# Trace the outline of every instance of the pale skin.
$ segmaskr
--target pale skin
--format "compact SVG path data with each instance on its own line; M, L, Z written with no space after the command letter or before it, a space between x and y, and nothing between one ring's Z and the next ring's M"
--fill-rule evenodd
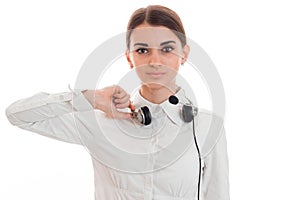
M134 29L130 38L130 47L126 52L126 57L130 67L135 69L142 83L140 89L140 93L144 98L153 103L157 104L161 103L167 99L177 91L176 80L176 76L180 66L186 62L189 52L189 45L182 46L182 45L178 37L169 29L163 26L152 26L148 24L141 24ZM83 93L89 102L93 105L95 109L99 109L105 113L107 117L122 119L128 119L132 117L131 113L122 112L117 110L119 108L126 108L130 107L132 111L134 107L130 102L130 95L123 89L119 86L115 85L96 90L88 90Z

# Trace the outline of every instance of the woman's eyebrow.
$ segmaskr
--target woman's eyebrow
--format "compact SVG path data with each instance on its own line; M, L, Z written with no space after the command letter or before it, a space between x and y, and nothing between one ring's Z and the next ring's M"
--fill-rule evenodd
M176 44L176 42L174 41L169 40L171 41L167 41L160 43L160 46L166 45L167 44L172 43Z
M167 44L172 43L176 44L176 42L171 40L169 41L167 41L160 43L160 46L166 45ZM135 43L134 46L143 46L147 47L150 46L146 43Z
M148 46L148 44L144 43L135 43L134 46L140 46L138 45L143 46L149 47Z

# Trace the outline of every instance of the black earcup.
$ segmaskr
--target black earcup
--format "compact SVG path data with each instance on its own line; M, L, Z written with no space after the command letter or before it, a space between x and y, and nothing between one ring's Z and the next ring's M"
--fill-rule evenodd
M192 121L194 117L194 114L193 107L188 105L183 105L182 110L182 114L183 120L184 122L188 122L188 123Z
M139 107L141 108L136 111L133 111L132 115L135 120L140 123L144 125L148 125L151 124L152 120L151 112L147 106ZM198 112L198 111L197 107L195 107L191 104L183 104L183 105L181 109L181 117L184 122L188 123L192 121L193 121L195 115L196 116ZM169 102L173 105L177 105L179 102L178 98L175 96L170 96L169 98Z
M142 107L141 108L143 118L143 122L141 122L145 125L149 125L151 123L152 119L150 111L148 107L146 106Z

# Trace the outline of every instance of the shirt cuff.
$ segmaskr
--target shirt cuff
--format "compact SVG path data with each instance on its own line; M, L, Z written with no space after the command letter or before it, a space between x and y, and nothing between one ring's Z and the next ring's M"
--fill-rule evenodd
M72 98L71 102L70 102L74 110L79 111L84 111L93 110L93 107L88 100L87 100L83 94L83 92L86 90L71 90L72 92Z

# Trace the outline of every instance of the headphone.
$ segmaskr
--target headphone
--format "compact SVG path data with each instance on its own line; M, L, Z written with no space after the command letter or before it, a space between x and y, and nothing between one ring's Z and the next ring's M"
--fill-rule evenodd
M184 122L188 123L192 122L193 128L193 132L194 140L198 155L199 165L199 170L198 183L197 194L198 200L200 199L200 193L199 195L201 176L201 156L197 141L195 134L195 131L194 118L198 113L198 108L193 106L190 100L188 98L189 104L186 104L180 103L177 97L173 95L171 95L168 100L172 105L182 104L182 106L180 114ZM131 105L130 108L131 109L133 118L141 124L146 126L150 124L151 124L152 120L151 112L147 106L140 107L139 109L135 110L134 106Z
M136 110L132 110L132 114L133 118L141 124L146 126L150 124L151 124L152 120L151 112L147 106L143 106ZM182 118L184 122L188 123L192 121L196 115L197 115L198 111L197 107L195 107L191 103L187 104L183 104L180 114L181 114L181 118ZM181 104L176 96L172 95L168 99L171 104L176 105L179 103Z

